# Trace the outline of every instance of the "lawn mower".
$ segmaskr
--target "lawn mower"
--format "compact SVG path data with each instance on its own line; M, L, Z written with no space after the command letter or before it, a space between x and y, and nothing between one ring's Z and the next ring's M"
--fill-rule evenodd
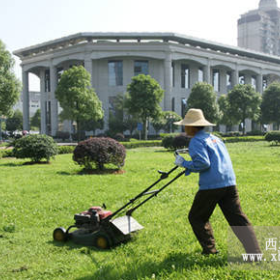
M61 227L56 228L53 232L53 239L56 241L64 241L71 240L75 243L87 246L94 246L101 249L106 249L130 239L134 233L144 228L132 217L132 213L137 209L159 193L185 173L185 170L178 173L175 177L160 188L155 190L150 190L162 180L168 178L168 176L178 168L177 165L168 172L158 171L160 178L154 183L133 198L127 203L116 211L115 212L105 211L106 207L103 203L103 208L99 206L94 206L83 212L74 215L75 224L68 227L68 229ZM136 206L134 203L141 198L148 195L147 199L141 200ZM124 216L118 216L128 208ZM185 150L177 150L175 153L187 151ZM73 228L77 228L75 231L69 232Z

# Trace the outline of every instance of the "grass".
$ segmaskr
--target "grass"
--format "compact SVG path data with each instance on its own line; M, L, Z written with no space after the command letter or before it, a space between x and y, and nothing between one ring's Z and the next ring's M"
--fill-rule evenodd
M70 155L60 155L48 165L23 165L24 160L0 159L0 280L21 279L43 279L108 280L159 279L163 280L204 279L280 279L278 271L238 271L230 269L227 262L227 232L228 226L218 206L211 219L218 248L222 253L218 256L204 257L200 255L201 249L188 222L187 215L197 189L197 175L183 176L156 197L133 213L134 218L145 227L133 240L110 250L102 251L77 245L72 243L60 244L52 241L52 231L59 226L67 227L73 223L73 215L86 209L93 205L102 205L103 201L111 211L117 209L153 182L158 179L157 169L168 171L173 167L174 156L163 149L154 147L128 150L124 175L81 175L79 166L74 164ZM255 226L279 226L280 194L279 183L280 147L270 146L265 142L237 143L227 144L236 173L242 208Z

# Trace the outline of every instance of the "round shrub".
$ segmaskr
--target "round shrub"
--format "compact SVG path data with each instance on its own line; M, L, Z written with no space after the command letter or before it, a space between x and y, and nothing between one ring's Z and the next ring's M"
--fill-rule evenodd
M173 145L174 135L169 135L165 136L162 140L162 146L167 149L169 150L173 150L174 149Z
M74 151L73 156L73 160L82 166L89 170L96 168L96 169L103 170L104 168L104 164L111 164L115 165L119 168L124 165L126 153L124 146L117 141L111 138L101 137L103 138L91 138L81 142L77 145Z
M177 136L173 139L173 147L175 150L178 149L187 148L189 146L190 138L185 135L187 134L181 134Z
M280 131L269 131L271 132L267 132L265 136L265 140L269 142L274 142L277 146L280 142Z
M14 144L13 155L17 158L30 158L32 162L39 162L43 159L46 159L48 163L50 159L50 158L55 156L57 154L58 150L56 142L54 141L52 137L45 135L29 135L18 139L14 142Z

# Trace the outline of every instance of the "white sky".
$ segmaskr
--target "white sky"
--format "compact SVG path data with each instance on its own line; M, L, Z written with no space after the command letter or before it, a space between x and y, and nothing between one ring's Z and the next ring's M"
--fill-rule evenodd
M0 38L10 52L15 50L80 32L174 32L231 45L237 45L237 21L242 13L258 8L259 0L136 0L22 0L0 0ZM16 58L15 74L21 79L20 60Z

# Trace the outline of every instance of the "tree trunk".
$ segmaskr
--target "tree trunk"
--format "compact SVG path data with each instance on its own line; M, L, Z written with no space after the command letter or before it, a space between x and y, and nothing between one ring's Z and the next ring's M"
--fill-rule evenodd
M148 139L147 135L148 137L148 118L146 117L144 121L144 139L147 140Z

